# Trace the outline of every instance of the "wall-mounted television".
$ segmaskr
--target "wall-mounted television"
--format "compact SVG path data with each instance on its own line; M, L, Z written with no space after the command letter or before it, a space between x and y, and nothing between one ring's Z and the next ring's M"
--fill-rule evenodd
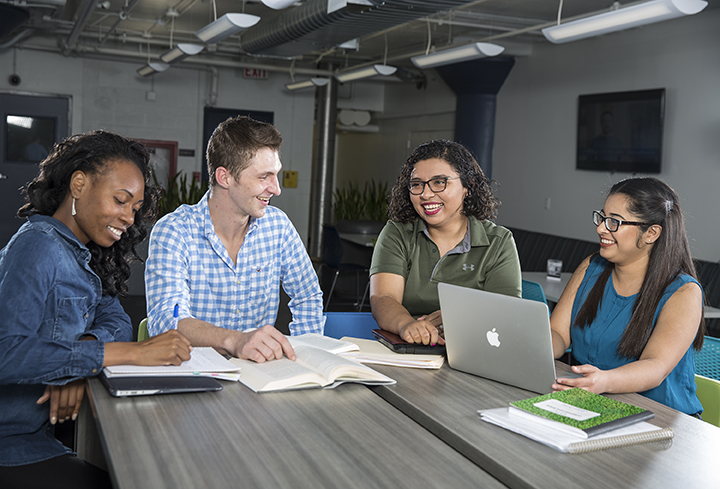
M584 95L579 96L578 107L577 152L576 169L637 173L661 173L661 164L664 116L665 89L646 90Z

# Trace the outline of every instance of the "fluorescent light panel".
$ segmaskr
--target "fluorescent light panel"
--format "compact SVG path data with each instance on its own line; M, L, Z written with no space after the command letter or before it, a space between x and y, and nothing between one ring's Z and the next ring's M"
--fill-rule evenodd
M181 61L187 57L195 55L199 53L204 49L204 45L185 43L180 43L173 48L160 55L160 59L164 62L168 64Z
M228 13L196 32L196 36L202 41L207 44L214 44L224 39L256 24L260 20L259 16L241 13Z
M662 21L683 16L696 14L707 6L707 2L703 0L653 0L644 3L626 7L543 29L543 34L549 41L557 44L574 41Z
M330 82L329 78L316 77L318 78L313 78L304 81L291 83L285 85L286 89L291 90L295 90L313 87L318 87L325 86Z
M143 77L151 75L158 72L162 72L168 69L170 66L169 64L159 61L151 61L146 65L138 69L137 73Z
M377 64L336 74L335 77L339 82L344 83L346 82L369 78L380 75L384 76L388 76L393 74L397 71L397 67L386 65Z
M262 3L271 8L276 10L283 9L292 5L298 2L300 0L262 0Z
M414 65L419 68L428 68L450 64L467 61L480 58L497 56L503 52L505 48L496 44L477 42L474 43L429 54L425 55L416 56L411 59Z

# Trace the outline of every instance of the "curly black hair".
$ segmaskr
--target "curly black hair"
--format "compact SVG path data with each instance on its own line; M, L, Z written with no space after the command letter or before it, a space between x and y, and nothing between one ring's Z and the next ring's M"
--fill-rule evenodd
M151 173L149 163L149 156L143 145L113 133L99 130L72 136L55 145L48 157L40 165L40 174L23 188L27 202L18 211L19 218L37 214L51 216L55 213L67 195L73 173L79 171L98 176L104 172L108 163L117 160L124 160L135 164L143 174L145 185L143 206L135 214L134 224L123 234L121 239L106 249L90 241L87 246L91 254L90 267L101 278L103 294L126 296L131 261L142 261L135 248L140 243L146 238L157 214L157 204L161 190L150 184Z
M417 162L435 158L443 160L450 164L460 177L463 187L467 189L467 194L464 199L462 213L467 216L473 216L479 220L494 219L501 204L492 192L491 181L486 178L480 166L467 148L456 142L445 140L433 140L422 144L415 148L404 164L390 195L388 214L390 220L405 223L413 222L419 217L410 199L409 184L414 167Z

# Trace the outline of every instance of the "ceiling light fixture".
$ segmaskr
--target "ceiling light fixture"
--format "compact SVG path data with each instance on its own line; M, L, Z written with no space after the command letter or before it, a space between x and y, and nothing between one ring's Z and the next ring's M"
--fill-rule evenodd
M704 9L708 3L703 0L654 0L647 2L613 10L577 20L542 29L543 34L547 40L556 44L569 42L649 24L687 15L693 15Z
M351 70L335 74L335 78L340 82L343 83L374 77L379 75L386 76L392 75L397 71L397 67L381 64L373 65L353 70Z
M496 56L500 54L504 51L504 47L496 44L479 42L461 46L429 54L417 56L410 58L415 66L422 69L467 61L479 58Z
M320 87L325 86L329 83L330 79L321 77L313 77L313 78L299 82L295 82L284 85L287 90L295 90L313 87Z
M271 8L276 10L283 9L292 5L298 2L300 0L262 0L262 3Z
M158 72L162 72L168 69L170 65L166 63L158 61L149 61L146 65L138 69L137 72L140 76L146 77L147 76L152 75Z
M258 23L261 17L255 15L240 13L228 13L196 32L196 36L202 41L207 44L214 44L219 42L226 38L252 26Z
M179 43L173 48L160 55L160 59L165 63L171 64L172 63L179 62L188 57L198 54L204 49L203 45L187 43Z

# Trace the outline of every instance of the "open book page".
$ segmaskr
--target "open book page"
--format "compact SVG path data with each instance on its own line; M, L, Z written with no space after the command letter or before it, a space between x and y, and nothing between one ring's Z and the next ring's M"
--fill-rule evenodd
M440 369L445 360L445 355L427 354L403 354L394 352L377 341L350 337L344 337L340 340L351 342L355 344L359 347L359 351L353 351L339 354L345 358L354 360L363 363L415 368L434 369Z
M632 425L617 429L587 438L558 430L523 417L515 416L509 413L509 408L501 408L477 411L481 419L514 432L563 452L575 452L590 451L594 447L609 448L672 438L673 434L672 430L663 429L643 421Z
M394 380L356 362L342 358L337 355L317 348L306 346L298 346L295 350L296 358L294 362L286 358L258 364L247 360L231 359L233 363L242 367L242 375L240 381L256 392L262 392L313 387L322 387L344 382L356 382L372 384L378 383L391 384Z
M355 351L359 349L357 345L351 342L340 340L315 333L310 333L297 336L289 336L288 339L293 349L297 348L299 346L310 346L324 350L336 354L351 351Z
M108 378L123 376L156 376L205 374L214 376L226 380L238 380L240 367L232 363L211 347L196 347L192 350L190 360L184 362L178 366L147 366L125 365L110 366L104 368L105 374Z

